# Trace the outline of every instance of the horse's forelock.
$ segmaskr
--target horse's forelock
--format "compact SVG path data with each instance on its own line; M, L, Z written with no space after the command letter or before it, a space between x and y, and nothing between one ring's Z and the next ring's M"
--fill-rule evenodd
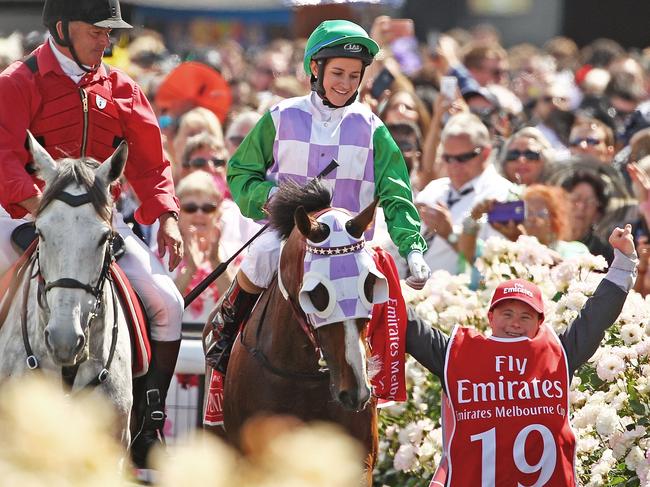
M268 204L269 220L270 224L280 235L282 240L286 240L289 236L294 227L294 214L296 209L301 206L309 213L327 208L331 205L332 195L325 185L318 179L315 179L303 186L291 180L288 180L280 184L278 189L273 196Z
M99 166L99 162L90 158L75 159L69 158L57 161L58 174L56 178L47 186L42 198L39 211L43 209L50 203L69 186L73 184L81 186L87 190L90 197L90 201L97 212L106 222L111 223L111 212L112 200L107 188L104 187L95 177L95 169Z

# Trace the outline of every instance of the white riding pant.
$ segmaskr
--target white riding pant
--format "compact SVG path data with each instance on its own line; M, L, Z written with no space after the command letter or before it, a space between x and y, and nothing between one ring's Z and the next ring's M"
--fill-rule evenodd
M265 289L270 285L274 275L278 270L280 253L280 248L281 240L279 234L274 229L268 229L258 237L249 245L247 253L243 259L241 264L240 269L255 286Z
M114 212L113 224L118 232L123 238L125 243L125 252L118 262L142 301L150 324L152 341L174 341L181 338L181 327L184 304L183 298L177 289L172 279L167 273L163 265L155 255L133 232L129 226L125 223L121 214ZM0 275L4 274L19 257L11 242L11 233L18 226L28 221L27 219L12 219L5 210L0 207Z

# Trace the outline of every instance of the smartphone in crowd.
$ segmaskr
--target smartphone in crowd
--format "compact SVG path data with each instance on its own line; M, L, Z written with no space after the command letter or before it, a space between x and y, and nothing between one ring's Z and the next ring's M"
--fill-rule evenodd
M447 100L452 101L456 99L457 93L458 81L456 77L452 76L442 76L440 79L440 92Z
M388 69L384 68L378 75L375 79L372 85L370 92L373 98L379 100L384 92L385 90L389 90L394 80L394 76L392 74Z
M520 223L524 221L525 217L525 203L522 199L517 201L501 202L494 203L492 210L488 214L488 223L506 223L513 220L516 223Z
M438 47L438 43L441 35L440 31L435 30L433 31L427 31L427 47L430 54L435 54Z

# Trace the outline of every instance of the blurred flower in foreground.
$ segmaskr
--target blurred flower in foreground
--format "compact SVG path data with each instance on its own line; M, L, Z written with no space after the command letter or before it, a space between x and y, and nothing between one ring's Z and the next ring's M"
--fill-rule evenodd
M339 428L325 423L304 424L296 418L281 416L253 418L244 428L241 441L246 457L241 457L232 449L216 438L205 435L195 435L184 443L170 446L166 452L159 450L154 454L154 461L158 468L158 486L163 487L176 487L180 485L204 485L214 487L230 486L245 487L358 487L363 477L361 448Z
M331 424L321 423L303 424L294 418L280 417L272 417L250 422L243 434L243 443L248 446L256 444L255 452L249 452L253 468L248 471L245 485L259 487L356 487L361 485L363 458L360 446L338 427Z
M52 384L35 374L29 378L23 377L20 382L3 383L0 397L0 487L87 487L116 487L124 485L120 467L123 452L112 435L114 420L109 407L95 394L89 394L66 397L59 383Z
M167 452L159 448L153 452L153 462L158 472L157 478L159 487L177 487L183 485L189 485L219 487L241 485L238 479L238 468L240 461L235 451L213 436L206 434L197 433L181 442L169 447Z

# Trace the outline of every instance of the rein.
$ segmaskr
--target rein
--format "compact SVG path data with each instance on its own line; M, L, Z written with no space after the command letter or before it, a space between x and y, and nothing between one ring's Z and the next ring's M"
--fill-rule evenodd
M281 377L289 379L308 381L321 381L329 379L329 372L322 358L322 354L313 328L308 322L305 313L291 296L287 296L287 300L290 304L293 315L314 348L319 359L318 364L320 370L316 373L308 373L291 371L287 371L273 365L268 359L262 350L254 346L247 345L244 341L244 333L240 333L240 341L245 350L253 356L264 368ZM266 302L260 316L259 323L256 330L255 343L259 343L262 327L270 301L271 289L265 290ZM302 275L302 270L301 266L304 259L305 246L302 246L300 255L291 261L296 263L298 275ZM277 287L280 277L280 270L278 270L278 275L275 282Z
M263 351L255 346L250 346L244 342L244 333L240 333L240 342L246 351L251 355L266 369L274 374L287 379L307 381L322 381L330 379L328 371L320 371L317 373L308 373L285 370L273 365ZM255 336L255 344L259 343L261 334L262 326L270 302L271 288L265 292L266 296L262 298L266 300L264 307L261 313Z
M27 307L31 280L39 278L38 295L38 304L44 310L47 306L45 297L48 291L57 287L71 289L81 289L95 297L93 308L89 313L84 331L89 335L91 323L98 317L103 304L102 298L105 282L109 281L113 307L113 321L111 343L107 360L102 369L93 380L82 388L95 387L107 380L116 349L118 332L118 319L117 298L114 284L110 275L110 266L115 260L112 243L113 235L107 241L103 264L95 286L81 282L73 278L61 278L49 283L44 281L40 272L39 252L38 247L31 261L29 278L25 280L23 291L23 306L21 316L21 325L23 342L27 357L26 361L29 369L34 370L38 369L40 365L30 344L27 326ZM77 207L91 202L89 193L78 195L63 192L53 198L61 201L73 207ZM80 364L80 362L72 366L63 366L61 372L64 385L71 389L74 383ZM85 345L89 347L89 338ZM34 270L38 262L38 269Z

